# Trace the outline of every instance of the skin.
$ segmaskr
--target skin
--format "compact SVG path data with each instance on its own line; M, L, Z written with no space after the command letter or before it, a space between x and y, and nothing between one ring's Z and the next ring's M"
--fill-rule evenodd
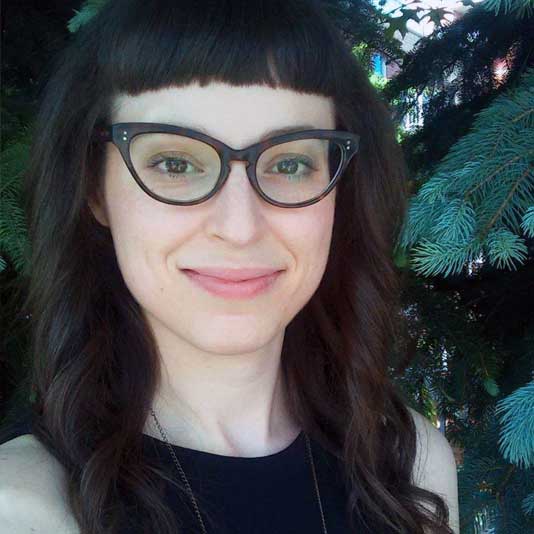
M153 200L135 183L115 146L108 142L102 196L89 203L96 219L110 229L122 275L154 333L163 364L162 380L153 402L153 408L171 443L222 455L259 456L279 451L296 438L300 430L288 414L284 384L281 379L280 359L285 329L318 288L326 266L331 240L335 203L335 190L316 204L296 209L276 207L265 202L254 191L247 178L244 162L232 161L228 181L220 192L206 202L193 206L173 206ZM112 122L156 122L203 128L211 135L236 149L259 141L265 131L304 123L316 128L335 129L334 108L332 98L254 85L243 87L215 83L203 88L195 84L181 88L168 88L135 96L120 95L115 101ZM286 269L269 292L242 301L223 299L194 286L178 268L210 265L217 266L227 263L240 266L265 266ZM143 433L162 439L150 415Z

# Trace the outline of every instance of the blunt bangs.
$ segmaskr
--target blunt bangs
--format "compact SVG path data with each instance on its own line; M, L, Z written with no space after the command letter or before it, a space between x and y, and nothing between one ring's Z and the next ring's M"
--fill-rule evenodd
M271 0L228 2L224 0L192 2L185 14L178 3L131 0L111 1L83 30L91 33L97 48L98 66L108 90L113 94L125 93L130 95L171 86L182 86L197 82L202 86L214 81L239 86L258 84L329 96L338 94L343 81L339 66L344 58L332 57L332 51L340 51L331 41L340 38L332 33L326 34L318 14L308 2L301 1L297 11L293 3L290 8L283 0Z

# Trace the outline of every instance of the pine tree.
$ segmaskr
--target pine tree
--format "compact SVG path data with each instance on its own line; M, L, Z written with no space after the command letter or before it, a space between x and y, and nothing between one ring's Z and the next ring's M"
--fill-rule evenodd
M527 258L526 237L534 238L534 67L522 77L518 87L499 96L486 108L479 113L469 133L461 137L427 177L412 201L400 244L405 248L412 247L413 267L419 274L429 275L459 273L465 265L476 260L488 261L497 268L512 268L514 260L521 262Z
M398 119L414 105L414 95L427 95L423 128L404 136L403 145L411 173L412 198L396 252L398 267L406 267L405 307L411 346L398 353L405 361L396 378L421 409L446 421L446 437L464 452L458 468L461 534L492 532L506 534L534 532L534 319L531 305L533 295L534 141L534 57L532 53L533 18L525 0L491 0L475 7L461 19L419 42L415 50L406 56L400 73L383 90ZM509 73L503 84L496 81L492 69L494 60L506 57Z

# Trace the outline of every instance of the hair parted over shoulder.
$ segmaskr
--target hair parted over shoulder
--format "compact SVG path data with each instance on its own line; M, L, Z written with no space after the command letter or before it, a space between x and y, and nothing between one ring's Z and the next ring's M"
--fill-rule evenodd
M163 502L162 485L166 479L187 495L186 487L142 456L142 433L158 383L161 368L156 344L138 305L123 282L109 230L94 219L87 200L99 190L104 169L104 148L90 143L94 126L110 119L112 100L118 93L136 94L165 87L222 82L238 86L258 84L333 97L337 129L361 134L360 148L338 185L331 249L324 276L314 296L286 328L281 362L288 387L290 407L303 430L342 461L349 497L347 510L351 520L359 515L377 534L388 527L402 534L450 534L446 502L438 495L414 486L411 479L416 452L415 422L387 373L399 318L400 284L392 253L407 207L406 170L390 113L318 0L109 0L95 16L77 32L51 64L41 99L24 187L32 253L29 261L30 282L25 308L31 315L31 384L36 397L31 409L34 436L61 462L68 474L68 502L83 534L116 533L133 505L143 510L138 532L179 533L173 511Z

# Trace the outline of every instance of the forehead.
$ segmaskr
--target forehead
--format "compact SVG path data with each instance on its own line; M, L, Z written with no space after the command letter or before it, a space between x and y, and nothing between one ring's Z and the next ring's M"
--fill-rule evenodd
M220 83L213 83L203 87L195 83L184 87L171 87L143 93L135 96L119 94L114 100L112 110L112 122L152 122L181 125L197 130L199 126L210 135L220 139L235 147L243 146L258 141L262 136L262 132L299 124L306 124L316 128L335 129L335 113L333 99L325 96L298 92L286 89L275 89L261 85L236 86Z

